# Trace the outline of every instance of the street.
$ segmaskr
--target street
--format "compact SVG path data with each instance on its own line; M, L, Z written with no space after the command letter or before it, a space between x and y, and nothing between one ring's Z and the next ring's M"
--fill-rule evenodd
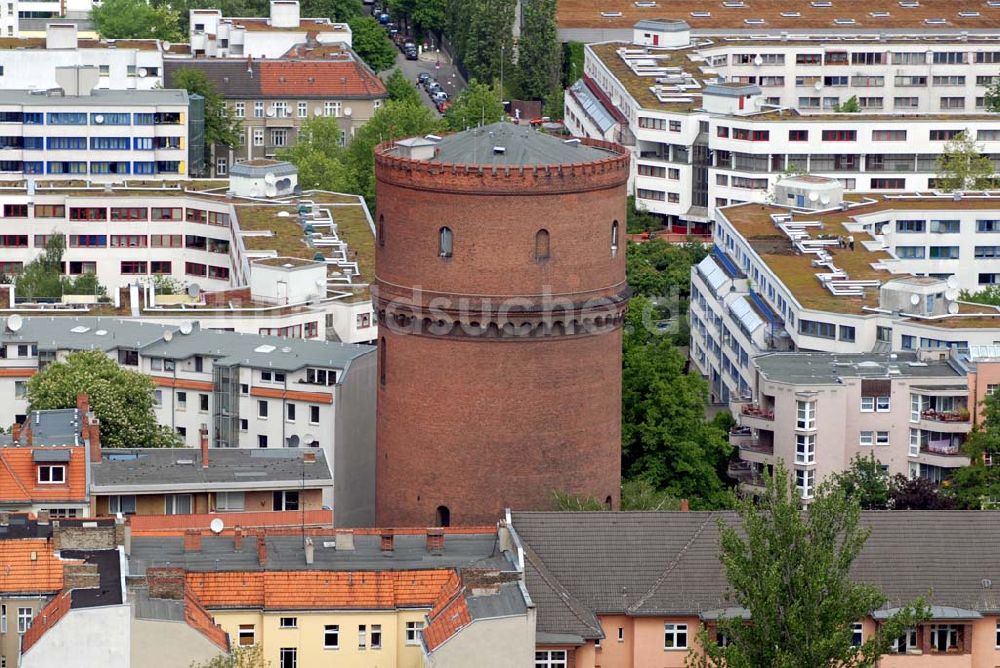
M420 55L417 61L407 60L402 52L397 53L395 66L400 68L410 82L416 84L418 75L422 72L427 72L440 83L443 90L453 99L467 85L461 75L445 53L440 53L440 62L437 54L432 51ZM436 108L423 88L418 86L421 99L424 105L433 110L437 114ZM388 76L389 72L383 72L382 77Z

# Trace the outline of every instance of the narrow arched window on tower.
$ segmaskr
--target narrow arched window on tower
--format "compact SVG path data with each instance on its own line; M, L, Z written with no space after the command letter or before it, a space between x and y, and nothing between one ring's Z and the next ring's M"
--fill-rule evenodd
M378 365L380 384L384 386L386 382L386 341L384 337L380 337L379 354Z
M443 505L437 507L436 514L436 526L441 527L450 527L450 511L448 507Z
M611 252L613 257L617 255L619 244L619 224L617 220L612 222L611 231Z
M384 247L385 243L384 220L384 215L380 215L379 220L377 233L379 245Z
M549 259L550 255L550 237L548 231L543 228L536 233L535 240L535 261L544 261Z
M443 258L448 258L452 257L453 247L453 235L452 230L448 227L442 227L439 231L439 256Z

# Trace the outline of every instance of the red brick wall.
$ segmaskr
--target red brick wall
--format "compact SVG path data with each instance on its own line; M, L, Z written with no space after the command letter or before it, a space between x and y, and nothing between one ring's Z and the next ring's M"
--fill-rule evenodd
M618 502L620 471L621 329L613 325L597 335L494 338L417 335L380 326L386 342L385 386L379 386L377 430L377 521L380 526L433 525L438 505L449 507L452 525L493 523L505 507L548 510L554 489ZM495 313L503 296L524 295L536 307L541 293L561 294L580 305L593 296L621 296L625 279L624 251L627 156L565 169L478 171L393 160L377 157L378 219L383 216L384 244L376 244L377 296L382 300L409 295L416 286L425 291L419 300L426 307L435 296L447 296L455 306L463 296L485 312L463 318L467 322L504 321ZM535 233L542 228L549 230L551 259L541 263L534 261ZM454 257L438 258L438 229L445 224L454 231ZM619 220L620 245L617 254L611 253L611 223Z

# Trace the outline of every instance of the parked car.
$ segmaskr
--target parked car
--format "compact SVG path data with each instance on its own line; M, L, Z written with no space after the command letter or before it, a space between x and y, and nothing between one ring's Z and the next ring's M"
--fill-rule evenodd
M451 104L447 99L436 104L436 107L439 113L443 114L450 108Z
M438 91L432 94L431 98L434 102L439 103L447 101L449 97L447 93L442 90L438 90Z
M426 89L428 93L432 95L437 92L441 91L442 89L440 85L437 81L432 80L426 85Z
M416 46L411 46L404 49L404 55L407 60L418 60L418 51Z
M378 17L378 21L382 26L388 25L390 21L390 17L388 13L382 12Z
M426 86L431 79L431 75L426 72L421 72L417 78L417 82L419 85Z

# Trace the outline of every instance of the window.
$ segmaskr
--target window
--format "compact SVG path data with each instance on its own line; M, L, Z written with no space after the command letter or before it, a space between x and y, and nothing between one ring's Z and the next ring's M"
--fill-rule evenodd
M285 629L292 628L297 628L297 617L279 617L279 628Z
M688 641L688 628L687 624L664 623L664 648L668 650L676 650L687 649Z
M309 408L310 413L309 416L309 422L311 425L315 425L319 424L320 418L320 407L317 405L310 405Z
M612 257L616 256L618 250L619 244L619 224L617 220L612 222L611 231L611 247Z
M815 464L815 448L816 434L810 434L808 435L796 434L796 464Z
M367 632L366 625L358 625L358 645L359 649L363 649L367 647L366 638Z
M960 110L965 108L965 97L941 97L939 103L939 108L943 110Z
M930 627L930 643L933 651L942 652L947 652L949 649L958 647L958 625L938 624L932 624Z
M639 199L643 199L657 201L665 201L666 197L666 192L652 189L638 188L636 195Z
M293 403L286 403L286 422L295 422L296 416L296 405Z
M199 412L209 412L209 395L204 393L199 393Z
M165 509L164 514L169 515L192 514L192 494L171 494L164 497L165 505Z
M788 141L793 141L797 142L802 141L808 141L808 130L789 130Z
M17 615L17 628L19 634L23 634L30 628L33 616L32 608L28 607L19 607Z
M822 141L856 141L857 137L857 130L822 130Z
M439 257L444 258L451 258L453 253L453 233L451 229L447 227L443 227L439 229Z
M257 414L259 419L266 419L268 416L268 402L265 400L258 400L258 409Z
M821 338L834 339L836 335L836 328L835 324L816 321L804 320L799 320L799 329L800 333L807 335Z
M38 468L38 482L41 484L60 484L65 482L65 465L40 465Z
M339 625L325 625L324 630L324 649L339 649Z
M816 414L815 407L815 402L809 401L797 401L797 416L796 429L805 430L815 430L815 418Z
M298 491L275 491L273 494L273 510L278 511L290 511L299 510L299 495Z
M861 431L859 437L859 445L862 446L869 446L869 447L874 445L874 431Z
M897 246L894 251L899 259L923 259L925 256L925 248L921 246Z
M424 623L420 621L411 621L406 622L405 631L405 645L419 645L419 635L424 626Z
M875 412L875 397L871 396L861 396L861 406L860 408L861 412Z
M300 118L304 118L308 116L308 103L303 101L297 102L297 116Z
M896 231L899 233L921 233L925 231L925 227L926 221L922 220L896 220Z
M234 118L245 118L245 102L240 101L234 103Z
M287 145L288 132L287 129L271 129L271 145L277 147L283 147Z
M546 651L536 651L534 664L535 668L567 668L567 654L565 650L548 650Z
M255 644L255 625L251 624L240 624L238 631L238 644L241 646L249 646Z
M243 511L245 508L245 492L217 492L215 496L217 511Z
M810 469L796 469L796 486L802 499L809 499L813 498L815 485L815 471Z
M919 106L919 97L910 97L894 97L893 102L894 108L898 110L915 109Z
M902 635L894 640L890 648L890 653L897 654L904 654L911 650L917 649L917 632L915 628L906 628Z
M889 445L889 431L877 431L875 434L875 445L882 446Z
M279 651L279 668L297 668L297 648L281 648Z
M890 412L890 397L886 396L880 396L876 398L875 405L875 412Z
M907 136L906 130L874 130L872 133L872 141L905 141Z
M863 623L853 623L852 634L852 646L856 647L860 647L863 643Z
M381 649L381 624L372 624L370 631L370 647L373 649Z
M550 240L549 231L542 229L535 234L535 260L539 262L548 260L550 256Z
M871 188L876 190L883 189L891 189L900 190L905 188L905 179L901 178L871 178Z
M108 512L111 514L117 514L119 513L127 515L136 513L136 499L135 495L121 495L117 496L108 496Z
M963 131L958 129L950 129L942 130L930 130L929 137L930 141L950 141L956 138Z
M854 326L839 325L839 340L852 342L855 341L856 331Z
M258 448L268 448L268 440L267 435L259 434L257 438L258 442Z
M7 633L7 607L5 603L0 606L0 633Z
M728 138L730 134L729 127L725 126L717 126L717 136L721 138Z
M264 146L264 128L256 127L252 128L253 138L253 146L259 147Z
M339 117L341 113L341 103L336 101L331 102L329 101L324 103L323 115L326 116Z
M939 259L954 260L959 259L959 246L929 246L929 259Z

